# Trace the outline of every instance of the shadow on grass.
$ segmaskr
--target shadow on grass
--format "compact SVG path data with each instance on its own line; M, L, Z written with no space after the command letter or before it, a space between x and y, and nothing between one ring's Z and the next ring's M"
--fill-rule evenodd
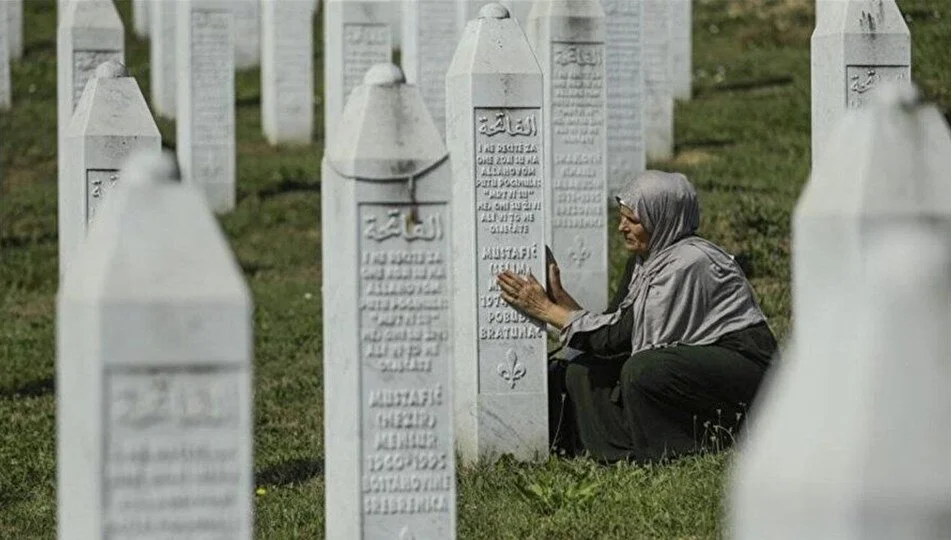
M320 193L321 189L320 183L315 182L311 182L293 179L284 179L279 183L261 190L257 192L257 196L262 200L293 192L311 192Z
M284 486L305 482L317 476L323 475L324 469L324 459L315 459L299 458L266 467L255 474L255 485Z
M261 99L260 94L256 93L251 95L244 96L235 100L236 108L254 107L259 105Z
M12 248L16 249L50 243L55 243L57 240L57 234L43 234L38 236L9 236L0 238L0 249L5 249Z
M56 45L55 40L38 40L24 45L24 58L40 52L51 52L55 53L56 49Z
M42 379L28 382L16 388L6 388L0 389L0 397L5 398L30 397L38 397L53 394L55 390L55 382L53 376Z
M705 87L694 88L695 96L713 93L731 91L749 91L788 86L794 84L794 77L789 75L734 81L720 83Z

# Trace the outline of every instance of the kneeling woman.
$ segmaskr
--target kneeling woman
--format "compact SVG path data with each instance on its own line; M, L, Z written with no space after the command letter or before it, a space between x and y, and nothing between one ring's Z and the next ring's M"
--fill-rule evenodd
M630 460L644 462L722 447L733 439L777 346L739 264L716 245L695 235L700 220L695 190L682 174L647 171L633 180L618 197L620 217L619 230L631 255L618 294L603 315L584 310L562 287L557 264L550 260L548 294L536 279L505 272L497 277L505 301L525 314L560 329L565 359L550 368L550 422L554 446L570 454L585 452L602 461Z

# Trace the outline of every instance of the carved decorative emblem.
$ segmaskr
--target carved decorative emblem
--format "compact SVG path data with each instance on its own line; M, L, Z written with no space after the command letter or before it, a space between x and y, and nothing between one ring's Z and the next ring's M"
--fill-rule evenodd
M576 236L574 245L571 249L569 254L571 259L576 265L580 267L591 257L591 253L581 236Z
M405 526L401 529L398 540L416 540L415 535L410 531L408 526Z
M505 381L509 383L511 389L514 389L517 381L525 376L527 372L525 366L519 362L516 353L510 348L506 354L507 362L499 364L497 368L499 374Z

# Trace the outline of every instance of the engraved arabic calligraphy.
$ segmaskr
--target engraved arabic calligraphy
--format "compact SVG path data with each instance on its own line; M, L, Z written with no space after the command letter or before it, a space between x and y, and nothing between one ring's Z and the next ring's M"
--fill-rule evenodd
M537 134L537 128L536 119L534 114L528 114L525 118L513 120L509 113L505 112L500 112L495 114L495 120L491 125L489 117L485 116L478 116L479 127L477 131L490 137L504 132L512 136L533 136Z
M443 228L440 215L435 214L423 221L418 221L412 212L403 213L398 209L390 209L387 214L388 218L385 226L378 226L376 215L365 217L364 237L381 242L390 238L401 236L408 242L419 240L430 241L443 238Z

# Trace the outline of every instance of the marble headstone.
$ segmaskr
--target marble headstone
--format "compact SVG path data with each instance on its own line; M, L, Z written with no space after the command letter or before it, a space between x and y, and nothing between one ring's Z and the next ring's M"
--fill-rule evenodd
M6 4L6 17L8 33L7 45L10 58L16 60L22 58L24 50L23 43L23 0L4 0L0 3Z
M124 28L112 0L75 0L67 2L57 30L57 149L58 177L63 178L65 160L62 153L65 146L64 135L75 108L89 80L98 66L110 60L124 63Z
M641 0L642 14L643 46L642 53L645 84L645 107L644 112L646 155L647 160L663 160L673 157L674 139L674 100L672 89L670 62L670 27L671 7L670 0Z
M149 4L153 2L163 0L132 0L132 11L133 27L135 35L141 38L148 39L150 30L150 15L152 10Z
M872 90L887 81L910 81L911 45L909 30L894 0L844 0L826 7L825 14L820 18L811 38L811 56L812 160L814 164L821 153L834 126L846 110L864 106Z
M234 31L232 6L229 0L177 0L176 36L177 46L176 68L179 73L176 104L177 154L185 182L194 184L203 190L210 207L216 212L227 212L234 208L236 201L235 81L234 66Z
M261 56L261 27L260 4L262 0L230 0L234 10L235 44L235 56L234 63L235 69L249 69L259 65ZM279 0L279 2L292 4L297 3L297 0Z
M12 104L12 91L9 46L10 36L9 25L0 25L0 110L9 109ZM6 12L9 8L5 2L0 2L0 21L6 20Z
M844 539L949 538L950 526L950 413L949 409L950 139L948 126L936 107L919 102L912 88L888 85L862 110L848 112L830 137L796 206L793 228L793 339L755 407L748 438L743 442L733 473L730 504L734 539L840 538Z
M605 16L598 0L541 0L536 2L527 22L527 34L543 72L545 84L545 153L548 161L545 188L547 223L546 243L559 263L562 281L567 291L585 308L599 313L607 307L607 205Z
M98 67L93 78L89 80L65 133L62 156L64 175L60 176L58 184L58 227L60 276L64 275L73 260L91 223L95 221L100 207L120 183L119 170L124 161L135 152L150 150L156 153L161 151L161 136L138 85L134 79L128 75L124 66L116 61L109 61Z
M450 312L454 276L450 271L450 243L454 226L450 206L452 182L448 153L417 88L404 82L402 71L390 63L374 66L350 96L334 138L329 141L322 166L322 251L324 319L323 380L330 381L324 392L326 484L331 497L325 498L326 538L455 538L456 511L452 400L453 341L455 333Z
M544 458L548 447L546 363L546 333L544 325L517 312L502 300L495 276L505 268L523 275L531 273L544 280L546 211L544 206L545 128L542 72L523 31L502 5L493 3L483 6L479 18L467 23L447 74L447 140L453 168L453 258L454 294L451 302L455 324L455 424L459 453L467 463L508 453L519 459Z
M391 61L393 38L393 0L327 0L324 4L324 143L334 137L333 130L339 125L338 118L351 91L362 82L363 77L369 68L378 63L387 63Z
M608 153L608 195L610 200L621 190L630 177L645 170L645 129L644 119L646 104L645 80L643 71L642 44L643 33L641 0L601 0L605 12L606 34L606 61Z
M177 181L172 155L153 154L131 159L120 173L123 180L101 209L75 261L64 278L57 300L56 381L58 538L62 540L101 538L222 538L250 540L253 532L252 387L252 309L249 291L227 242L199 193Z
M408 0L403 9L403 22L401 54L401 60L408 82L417 86L422 94L433 119L442 134L445 129L445 76L453 55L460 33L457 7L454 2L443 0Z
M150 67L151 101L154 111L160 116L170 119L175 119L176 113L176 104L177 84L179 73L176 68L176 38L177 0L153 0L153 5L150 16Z
M311 0L262 0L261 7L262 37L261 92L261 110L263 131L270 144L292 143L305 144L310 143L313 130L314 88L313 55L313 4Z
M670 0L671 15L670 28L670 39L672 90L675 99L687 101L691 99L692 91L692 0Z

